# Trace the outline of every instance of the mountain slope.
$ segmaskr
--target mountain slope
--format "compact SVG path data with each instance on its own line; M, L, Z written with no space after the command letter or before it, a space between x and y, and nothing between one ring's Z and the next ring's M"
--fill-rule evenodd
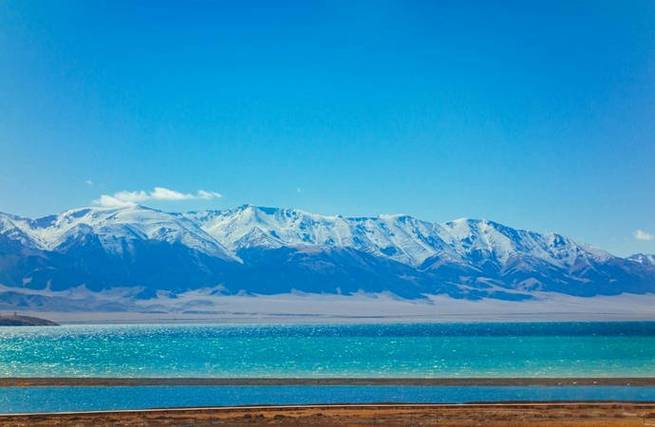
M655 267L655 254L648 254L638 253L640 254L635 254L627 258L627 259L638 263L648 267Z
M321 293L389 292L406 298L443 293L462 298L526 299L535 291L557 292L582 296L618 294L624 292L642 293L655 291L655 265L651 256L641 255L624 259L581 244L556 233L543 234L511 228L488 220L461 219L442 224L426 222L407 215L383 215L375 217L324 216L293 209L264 208L247 205L233 209L182 213L168 213L144 207L75 209L36 220L0 213L0 284L15 287L66 289L82 285L94 290L125 286L143 288L142 296L152 295L159 290L180 291L197 288L219 286L227 293L243 292L269 294L297 291Z
M154 289L161 288L185 289L187 282L214 286L224 273L225 266L239 261L226 249L192 222L180 216L142 207L116 209L88 208L70 210L63 213L34 220L0 213L0 283L13 286L46 287L64 289L82 284L96 290L118 286L143 286Z

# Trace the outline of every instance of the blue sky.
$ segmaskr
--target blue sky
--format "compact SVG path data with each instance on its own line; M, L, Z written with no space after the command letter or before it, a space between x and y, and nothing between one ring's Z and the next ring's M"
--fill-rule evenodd
M549 1L521 2L343 1L279 2L51 1L0 1L0 211L37 216L88 204L121 191L139 192L146 204L169 210L231 207L245 203L299 208L328 214L367 215L402 212L438 222L460 217L488 218L514 226L543 231L557 231L619 254L655 250L655 1ZM155 186L175 190L186 196L177 201L149 200ZM198 189L223 195L201 197Z

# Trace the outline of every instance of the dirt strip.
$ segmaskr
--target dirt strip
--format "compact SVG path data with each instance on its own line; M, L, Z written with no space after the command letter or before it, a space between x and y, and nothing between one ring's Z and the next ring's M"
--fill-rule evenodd
M0 387L60 386L128 386L169 385L174 386L185 385L189 386L234 385L404 385L427 386L561 386L579 385L655 386L655 377L629 378L104 378L98 377L90 378L51 377L53 378L0 378Z
M383 424L387 426L431 426L436 425L450 427L475 426L508 427L529 426L584 427L599 426L614 427L655 426L655 404L623 403L525 403L517 404L418 405L377 404L365 405L332 405L204 408L51 414L16 415L0 416L0 426L56 426L61 425L88 426L113 426L136 425L144 426L177 425L207 426L212 425L246 426L261 425L324 426L365 426Z

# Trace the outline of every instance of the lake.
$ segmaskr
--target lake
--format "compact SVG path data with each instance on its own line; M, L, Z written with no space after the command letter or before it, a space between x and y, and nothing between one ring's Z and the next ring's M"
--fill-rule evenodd
M461 403L517 401L655 401L655 387L593 386L540 387L528 386L506 386L502 387L484 386L266 386L138 386L118 387L0 387L0 413L57 412L104 410L143 409L247 405L322 404L355 403Z
M0 376L7 377L495 377L655 377L655 322L566 322L559 323L396 324L350 325L98 325L47 327L0 327Z

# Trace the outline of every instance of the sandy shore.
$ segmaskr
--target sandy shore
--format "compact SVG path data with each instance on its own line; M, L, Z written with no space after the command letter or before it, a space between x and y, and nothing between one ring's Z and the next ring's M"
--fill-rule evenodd
M638 321L655 320L655 294L638 295L626 294L613 296L577 297L551 293L533 292L534 300L518 302L493 299L469 300L451 298L443 295L429 295L421 299L402 299L386 293L345 295L291 293L271 295L224 295L217 289L198 289L169 297L162 295L152 299L142 300L132 298L134 289L115 289L100 293L94 293L82 288L59 292L21 288L20 292L30 296L75 302L76 309L53 310L43 306L35 310L23 309L20 314L46 318L62 324L102 324L171 323L298 324L302 323L321 324L365 323L466 322ZM0 303L0 310L15 311L15 306ZM16 288L0 286L0 292L18 292ZM105 306L124 307L116 311L103 311Z
M556 426L587 427L596 426L619 427L655 425L655 404L619 403L534 403L510 404L445 405L327 405L291 406L200 408L136 411L100 412L0 416L0 424L4 426L45 426L60 425L93 426L154 425L186 425L203 426L214 425L247 426L258 425L329 426L359 426L383 424L387 426L478 426L505 427L530 426L535 427Z
M428 386L568 386L572 385L589 386L609 385L616 386L655 386L655 377L615 378L107 378L89 377L83 378L61 377L22 378L0 378L0 387L62 386L145 386L152 385L191 386L276 385L405 385Z

